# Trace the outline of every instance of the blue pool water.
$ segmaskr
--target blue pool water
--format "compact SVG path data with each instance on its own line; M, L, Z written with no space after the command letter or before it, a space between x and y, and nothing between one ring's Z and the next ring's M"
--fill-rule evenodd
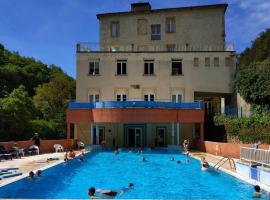
M56 166L44 171L42 177L32 180L26 178L8 185L0 188L0 198L84 198L88 198L87 191L89 187L94 186L95 188L110 189L117 189L122 188L131 182L135 185L134 189L128 191L118 198L132 198L189 199L252 199L253 186L245 183L224 173L213 171L201 171L200 162L189 157L190 163L186 164L186 157L178 153L173 153L149 150L143 153L148 162L142 162L139 154L122 151L115 157L112 151L107 151L91 153L86 155L83 163L77 159ZM181 165L174 161L169 161L172 156L177 160L182 160ZM263 199L269 198L263 195Z

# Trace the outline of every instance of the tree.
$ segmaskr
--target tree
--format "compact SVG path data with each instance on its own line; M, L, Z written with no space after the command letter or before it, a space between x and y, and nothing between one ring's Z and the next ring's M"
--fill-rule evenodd
M47 119L56 119L59 114L64 112L65 113L67 106L67 101L70 99L74 98L75 94L75 83L74 81L70 81L63 77L59 76L54 78L48 83L38 86L36 90L36 94L33 98L34 103L37 109L38 108L42 113L44 118Z
M8 97L0 99L0 139L3 140L11 139L14 140L22 138L26 139L29 135L27 135L28 133L28 122L33 116L34 111L34 107L32 101L27 92L25 87L21 84L18 88L14 89L10 95Z
M36 90L36 94L33 98L34 104L36 108L40 110L42 114L43 119L53 121L51 122L55 123L57 135L64 133L66 128L66 117L67 101L71 99L75 98L75 81L71 80L67 77L63 75L59 76L55 76L50 82L39 86Z
M236 89L240 94L247 102L252 104L261 105L267 108L270 104L270 61L265 61L255 65L251 65L247 67L240 69L237 74L235 82L234 82Z
M240 54L239 63L240 68L244 67L248 67L250 64L263 61L270 58L270 28L265 31L261 33L260 34L252 43L252 44L251 48L248 48L246 49Z
M75 80L63 72L61 68L55 65L48 66L45 64L30 57L23 57L17 52L11 52L5 48L1 43L0 45L0 135L0 139L9 140L7 139L17 140L28 139L34 131L39 131L42 136L49 139L63 137L66 127L66 122L65 117L67 105L67 100L75 98ZM35 96L35 101L36 109L32 101L33 96Z

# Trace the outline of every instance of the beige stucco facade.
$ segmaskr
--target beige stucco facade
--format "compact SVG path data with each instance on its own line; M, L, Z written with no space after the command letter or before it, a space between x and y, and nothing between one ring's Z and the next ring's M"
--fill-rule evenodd
M231 83L235 72L235 65L226 66L225 61L226 57L234 60L234 54L231 52L186 52L148 53L77 53L77 77L76 101L88 101L88 95L92 92L99 92L101 100L116 100L116 96L117 92L125 92L129 100L143 99L144 92L154 92L156 100L161 100L170 101L173 92L180 92L183 96L183 101L194 101L194 92L228 93L232 93ZM182 59L183 75L171 75L171 63L173 59ZM116 67L117 60L127 60L127 75L116 75ZM100 60L99 69L100 73L97 75L89 75L89 60ZM154 60L154 75L144 75L144 60ZM213 61L214 57L219 57L219 66L214 68ZM205 57L210 57L210 67L205 67ZM194 63L194 57L199 58L199 66L195 68ZM140 89L134 89L132 85L139 85Z
M149 46L148 50L159 48L162 50L166 50L166 45L171 44L179 45L179 48L183 50L185 48L193 50L224 50L225 42L225 34L224 15L227 5L221 4L222 5L213 6L173 9L165 9L146 11L120 13L104 14L98 15L100 23L100 43L103 50L108 50L109 46L132 48L132 44L134 50L139 50L145 46ZM161 40L155 41L151 40L151 26L156 24L160 24L161 28ZM166 19L173 18L175 23L175 29L173 33L167 33L165 28L166 24ZM111 22L119 22L119 37L111 37ZM146 31L142 34L138 34L138 30L140 25L137 21L142 19L146 20Z

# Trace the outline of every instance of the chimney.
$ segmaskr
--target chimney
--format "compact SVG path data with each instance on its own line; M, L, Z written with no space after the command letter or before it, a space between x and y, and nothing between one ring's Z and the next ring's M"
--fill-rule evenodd
M144 2L146 3L132 3L131 6L131 10L132 12L143 11L151 11L151 6L149 2Z

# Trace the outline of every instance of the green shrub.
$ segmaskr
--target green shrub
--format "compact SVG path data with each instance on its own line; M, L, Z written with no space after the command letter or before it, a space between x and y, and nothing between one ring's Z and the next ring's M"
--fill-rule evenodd
M244 143L254 143L260 141L263 143L267 143L270 144L270 118L269 114L266 113L262 115L257 114L253 115L253 116L240 118L236 116L227 116L223 114L214 116L214 121L215 125L219 126L222 125L225 127L226 132L229 137L232 137L237 139Z
M30 123L31 131L32 133L37 132L39 133L41 138L44 139L57 139L61 138L61 130L62 130L59 124L53 121L48 121L41 119L43 120L31 120Z

